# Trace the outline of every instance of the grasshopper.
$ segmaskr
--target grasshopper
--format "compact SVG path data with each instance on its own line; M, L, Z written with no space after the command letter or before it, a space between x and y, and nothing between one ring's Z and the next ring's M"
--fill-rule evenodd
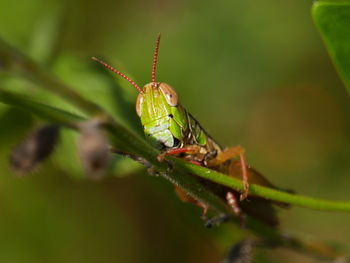
M153 57L152 74L152 82L145 85L142 89L131 79L105 62L93 56L92 59L100 63L108 69L119 75L136 88L139 94L136 101L136 113L140 118L146 138L156 147L162 151L158 158L161 162L167 155L175 155L197 165L204 166L218 171L230 176L243 179L244 190L243 193L238 193L231 189L209 182L203 182L211 191L225 199L228 204L232 209L233 213L240 217L243 222L243 216L242 211L256 217L269 224L276 225L277 221L273 208L268 201L255 197L251 197L248 203L246 199L249 193L248 175L250 182L272 187L271 183L256 171L248 166L244 152L246 151L240 146L225 148L221 147L202 127L199 123L181 104L178 96L176 92L169 84L156 81L156 72L160 39L160 33L157 38ZM182 201L189 202L194 204L203 208L203 215L206 215L208 209L207 205L200 202L189 196L183 189L176 187L176 192Z

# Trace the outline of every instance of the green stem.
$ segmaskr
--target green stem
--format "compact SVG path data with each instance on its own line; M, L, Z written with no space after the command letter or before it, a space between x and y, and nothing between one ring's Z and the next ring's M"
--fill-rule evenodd
M307 208L330 211L345 211L350 212L350 202L345 202L325 200L299 195L289 193L266 187L258 185L251 184L249 188L250 195L256 195L273 201L277 201ZM40 103L20 94L15 94L4 90L0 90L0 100L4 103L21 107L34 113L51 122L57 123L72 128L76 128L76 123L85 120L80 116ZM200 177L211 181L231 188L237 191L243 191L243 182L237 179L207 168L198 166L176 158L171 158L177 165L188 173L194 174ZM131 141L136 141L135 150L143 157L147 159L156 167L166 174L166 165L158 162L156 159L158 152L142 140L136 139L134 134L130 134L128 130L121 126L112 125L109 127L112 134L112 138L118 137L118 145L120 140L125 140L130 147ZM180 184L179 180L172 180L175 178L167 178L175 184ZM183 185L187 182L183 181L180 185Z
M76 123L84 120L84 118L80 116L70 113L48 105L41 103L35 101L27 97L20 94L8 92L0 89L0 102L11 105L14 105L34 113L40 117L41 117L47 121L55 123L66 126L70 128L76 128Z
M271 200L281 202L306 208L328 211L335 211L350 212L350 202L335 201L325 200L289 193L274 189L254 184L250 184L249 189L249 194L259 196ZM172 158L174 162L178 164L178 165L187 169L187 171L200 177L211 181L231 188L237 191L243 191L243 186L242 181L237 179L207 168L198 166L184 161L179 159Z

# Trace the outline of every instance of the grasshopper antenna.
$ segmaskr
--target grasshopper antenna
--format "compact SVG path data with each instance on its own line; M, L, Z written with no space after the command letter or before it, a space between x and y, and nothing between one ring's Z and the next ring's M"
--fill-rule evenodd
M124 74L119 71L111 66L105 62L95 57L92 57L91 59L98 62L108 69L117 74L121 76L121 77L125 79L137 89L139 93L143 94L143 90L131 79Z
M160 41L161 34L159 33L158 33L156 42L156 46L154 52L153 60L152 71L152 83L155 88L156 86L156 70L158 57L158 53Z

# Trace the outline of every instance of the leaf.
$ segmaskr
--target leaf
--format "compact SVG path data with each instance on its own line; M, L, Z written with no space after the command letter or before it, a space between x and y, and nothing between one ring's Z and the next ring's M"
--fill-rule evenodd
M59 57L54 66L54 70L57 75L74 89L92 101L100 105L112 115L117 120L131 129L136 132L142 131L140 123L135 110L135 105L137 93L133 87L129 83L107 70L99 64L87 57L81 59L66 53Z
M108 89L112 96L115 113L114 117L117 119L119 118L121 122L134 131L140 135L143 136L142 128L138 117L136 113L135 106L137 95L135 88L131 86L129 82L126 81L119 76L103 67L99 64L93 61L95 68L95 74L99 74L105 78L108 83ZM127 75L132 77L130 73L123 70L123 73ZM116 63L117 65L121 63Z
M319 30L328 49L330 55L340 76L344 83L349 93L350 93L350 1L341 2L333 1L319 1L314 3L312 10L312 15L315 23Z
M53 107L49 105L35 101L30 97L0 89L0 102L10 105L16 106L28 111L36 114L41 117L47 121L60 124L65 125L70 127L75 125L76 122L84 120L81 116L73 114L56 107Z
M29 55L37 61L45 64L49 64L54 58L57 54L59 50L63 36L65 21L61 6L57 3L52 3L55 7L46 8L43 11L43 16L39 20L38 24L35 29L31 36L29 50Z

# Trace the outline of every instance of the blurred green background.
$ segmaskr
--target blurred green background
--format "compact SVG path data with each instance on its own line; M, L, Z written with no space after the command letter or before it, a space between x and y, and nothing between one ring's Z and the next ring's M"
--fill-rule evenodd
M278 186L292 189L301 194L336 200L349 200L349 148L350 112L348 96L336 73L310 14L311 2L270 0L250 2L241 0L229 1L114 1L110 0L92 1L15 0L0 2L0 36L48 67L68 83L77 87L81 92L112 109L117 97L111 97L105 80L94 73L100 68L90 61L90 56L101 56L134 78L139 85L150 82L152 56L156 34L162 33L157 79L171 84L177 91L184 105L218 141L227 146L241 144L246 148L249 162ZM159 178L148 176L144 169L123 158L116 163L112 176L98 182L87 179L83 174L72 143L77 135L66 130L55 154L30 176L22 178L15 177L9 170L7 162L10 151L39 121L27 112L0 104L0 262L14 263L31 262L218 262L230 245L240 238L240 232L232 231L232 225L206 230L200 218L200 210L177 199L170 184ZM321 212L298 208L280 212L282 228L311 239L335 241L348 246L350 231L348 214ZM317 260L282 249L258 252L260 262L317 262ZM34 94L46 101L47 95L26 83L5 78L0 80L0 85ZM133 87L121 81L126 88L121 95L132 103L137 98ZM51 104L63 107L63 103L52 98ZM133 107L129 105L128 109L136 119ZM137 125L133 127L139 133L142 129Z

